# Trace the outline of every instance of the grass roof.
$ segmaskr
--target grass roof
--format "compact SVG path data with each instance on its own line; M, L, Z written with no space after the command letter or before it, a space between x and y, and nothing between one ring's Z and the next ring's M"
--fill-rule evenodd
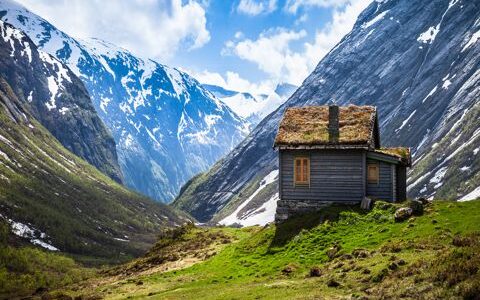
M331 145L328 128L329 118L329 106L311 106L309 107L292 107L287 109L280 124L278 132L275 141L275 146L286 145ZM357 106L351 105L349 106L339 107L339 138L336 144L353 145L369 145L370 143L375 122L376 108L372 106Z
M404 147L392 147L390 148L384 148L376 149L375 152L376 152L392 156L399 158L404 162L410 165L411 161L411 157L410 148Z

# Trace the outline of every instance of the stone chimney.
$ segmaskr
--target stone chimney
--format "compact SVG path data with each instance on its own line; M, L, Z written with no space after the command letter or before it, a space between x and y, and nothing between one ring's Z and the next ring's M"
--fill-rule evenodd
M336 105L329 105L329 120L328 127L329 139L329 143L338 143L339 137L339 107Z

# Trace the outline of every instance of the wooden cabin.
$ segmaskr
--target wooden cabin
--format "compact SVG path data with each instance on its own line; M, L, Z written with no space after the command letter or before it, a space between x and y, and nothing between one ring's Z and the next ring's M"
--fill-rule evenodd
M276 220L281 221L292 215L320 209L332 203L359 204L365 197L393 202L406 200L406 168L411 166L410 149L405 147L383 148L380 145L377 111L373 106L348 106L340 107L332 104L331 106L294 107L286 109L275 139L274 147L278 149L279 157L279 199L277 203Z

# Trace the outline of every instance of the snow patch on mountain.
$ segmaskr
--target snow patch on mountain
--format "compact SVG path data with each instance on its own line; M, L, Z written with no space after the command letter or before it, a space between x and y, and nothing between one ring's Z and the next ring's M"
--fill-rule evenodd
M397 129L396 130L397 132L401 130L410 120L414 115L416 112L416 110L414 110L402 123L400 127Z
M379 21L383 19L388 12L388 10L386 10L376 16L371 20L363 24L362 23L362 28L366 29L367 28L368 28Z
M49 238L47 234L36 229L33 226L19 222L17 222L9 218L7 218L0 214L0 217L4 218L10 226L13 234L26 239L30 241L32 244L37 245L48 250L53 251L59 251L59 249L52 245L50 241L46 242Z
M480 38L480 30L474 33L473 33L471 37L462 49L461 53L462 52L463 52L469 48L470 47L474 45Z
M432 26L422 33L420 35L417 39L419 42L431 44L435 39L439 31L440 31L439 26L440 25L435 25L437 26Z
M474 190L460 198L458 201L469 201L473 200L480 199L480 186L474 189Z
M279 172L278 170L272 171L262 179L258 188L251 194L249 198L240 205L237 208L234 212L220 221L219 220L219 224L224 225L228 225L239 224L243 226L264 225L275 220L274 219L276 209L276 205L278 198L278 193L273 196L260 207L248 213L243 215L239 215L240 211L248 205L255 197L259 193L266 187L270 184L274 183L277 180Z

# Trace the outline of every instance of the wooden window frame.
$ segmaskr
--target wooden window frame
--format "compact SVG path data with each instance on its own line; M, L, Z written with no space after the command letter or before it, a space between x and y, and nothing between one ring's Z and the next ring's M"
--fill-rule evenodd
M377 163L370 163L368 164L367 165L367 183L370 184L379 184L379 180L380 174L379 164ZM370 168L372 167L376 168L376 178L371 178L370 173Z
M294 186L310 186L311 169L310 166L310 157L308 156L295 156L293 162L293 167L294 171L293 173L294 179L293 177ZM297 180L297 175L300 175L300 180ZM300 163L299 167L297 164L298 160ZM297 169L300 168L300 170Z

